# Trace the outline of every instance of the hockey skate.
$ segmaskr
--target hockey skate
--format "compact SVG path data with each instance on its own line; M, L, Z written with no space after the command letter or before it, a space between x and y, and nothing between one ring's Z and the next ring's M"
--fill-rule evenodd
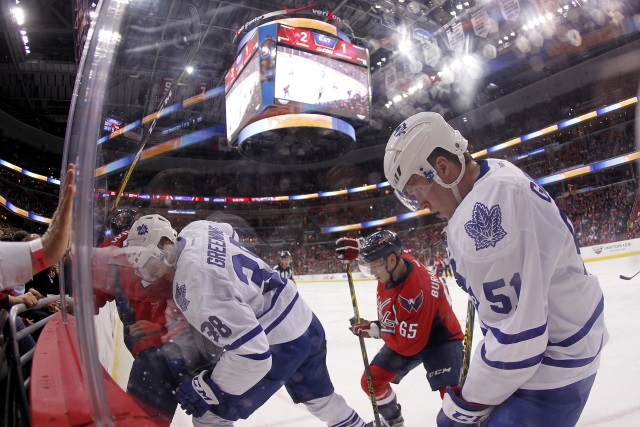
M379 427L405 427L404 420L401 413L399 413L398 416L393 419L388 421L386 420L382 417L380 417L380 422L381 426ZM368 423L367 422L366 427L376 427L375 421L372 421Z

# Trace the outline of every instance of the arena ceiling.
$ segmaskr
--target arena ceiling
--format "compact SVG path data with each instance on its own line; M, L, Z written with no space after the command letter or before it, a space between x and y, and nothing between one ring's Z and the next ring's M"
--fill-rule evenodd
M151 113L157 108L162 78L181 76L187 61L195 68L190 78L204 82L210 87L220 86L235 56L235 34L243 25L267 13L282 10L314 17L338 25L355 43L370 49L373 114L371 124L358 129L359 138L366 145L377 145L388 136L388 131L404 117L423 110L436 111L451 119L568 68L638 39L638 3L634 0L550 0L544 1L484 0L352 0L311 2L307 0L268 0L212 1L204 0L139 1L129 0L127 25L136 37L129 37L118 56L104 112L131 121ZM22 120L63 136L80 56L77 47L78 34L77 3L91 7L93 2L82 0L0 0L2 8L0 49L0 107ZM219 97L206 110L206 121L221 123L225 121L223 99ZM506 19L500 5L518 6L519 12L514 20ZM25 20L19 26L12 11L16 7L22 8ZM435 41L439 51L436 59L425 46ZM417 91L415 85L419 79L428 83ZM464 76L453 79L456 65ZM456 40L456 32L461 30L465 36Z

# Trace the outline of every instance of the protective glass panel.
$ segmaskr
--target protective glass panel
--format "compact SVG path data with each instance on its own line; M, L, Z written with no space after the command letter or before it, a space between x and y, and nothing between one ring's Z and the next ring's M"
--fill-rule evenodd
M352 408L367 422L373 418L370 401L360 388L361 350L345 326L360 304L363 318L377 319L376 282L369 277L372 265L363 265L348 277L346 267L334 254L335 240L344 236L365 237L382 227L397 232L406 250L430 267L436 254L445 252L444 220L419 210L413 197L390 188L384 175L383 158L387 139L405 118L423 111L438 112L470 141L470 153L479 161L488 155L516 163L537 181L541 197L554 197L564 206L565 199L615 181L630 195L635 188L634 108L637 103L638 66L627 60L638 52L638 2L554 2L544 10L527 2L445 2L333 1L311 4L256 1L152 0L104 0L95 7L84 1L77 10L79 69L67 130L65 160L79 165L71 262L65 270L72 278L82 364L96 425L117 416L146 418L157 424L191 425L191 419L178 405L178 399L192 410L211 418L210 404L223 419L248 418L236 425L321 425L320 418L336 426L352 416ZM325 366L308 366L297 377L279 377L269 384L264 360L283 361L275 356L278 345L297 339L311 327L320 336L314 312L325 325L342 325L326 333L328 376L313 377ZM417 394L402 401L406 425L425 425L425 419L435 419L441 400ZM309 412L290 404L287 390L308 400L328 396L331 386L348 401ZM576 237L584 247L590 242L591 222L576 222ZM142 247L160 245L164 249L136 269ZM452 294L459 317L464 318L466 295ZM118 408L112 382L132 400ZM588 163L590 169L582 175L566 174L563 170ZM279 265L283 250L293 254L290 266ZM426 389L423 375L412 390ZM619 205L628 218L632 208ZM286 360L303 357L294 352ZM569 209L572 221L580 216ZM610 240L623 239L621 231Z

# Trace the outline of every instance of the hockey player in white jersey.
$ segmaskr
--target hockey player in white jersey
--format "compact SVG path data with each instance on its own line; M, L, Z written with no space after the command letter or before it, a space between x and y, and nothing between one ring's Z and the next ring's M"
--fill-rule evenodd
M428 209L448 220L447 235L451 263L458 285L468 292L476 308L485 340L477 344L463 388L449 387L436 421L439 427L457 426L478 423L488 427L519 426L570 427L577 423L593 384L599 366L601 351L608 339L604 318L604 299L598 279L588 273L582 261L572 225L545 190L509 161L490 159L475 162L467 151L467 141L436 113L419 113L407 119L396 128L387 145L384 160L385 174L400 200L412 210Z
M365 423L334 389L326 366L326 342L323 326L299 294L293 282L283 278L258 257L243 247L230 224L196 220L182 230L175 244L169 239L158 238L156 243L143 247L127 247L128 260L148 282L160 277L173 281L175 301L189 322L215 344L224 348L223 354L213 369L203 371L190 382L182 383L177 391L177 398L187 413L193 415L194 425L231 426L235 420L247 418L284 385L295 403L302 402L312 414L330 426L351 427L364 427ZM130 233L146 233L145 229L134 224Z

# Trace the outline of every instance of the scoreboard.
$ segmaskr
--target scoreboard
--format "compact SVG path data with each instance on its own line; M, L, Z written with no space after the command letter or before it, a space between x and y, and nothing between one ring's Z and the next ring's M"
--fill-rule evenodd
M252 123L274 116L288 116L291 120L295 114L318 114L360 123L370 120L370 85L369 54L366 48L357 46L342 38L323 32L274 22L260 26L244 37L238 48L236 58L225 76L225 98L227 138L231 146L236 146L239 134Z
M325 55L350 62L367 67L369 66L369 58L368 51L364 48L324 34L318 33L302 28L296 28L280 24L277 33L278 43Z

